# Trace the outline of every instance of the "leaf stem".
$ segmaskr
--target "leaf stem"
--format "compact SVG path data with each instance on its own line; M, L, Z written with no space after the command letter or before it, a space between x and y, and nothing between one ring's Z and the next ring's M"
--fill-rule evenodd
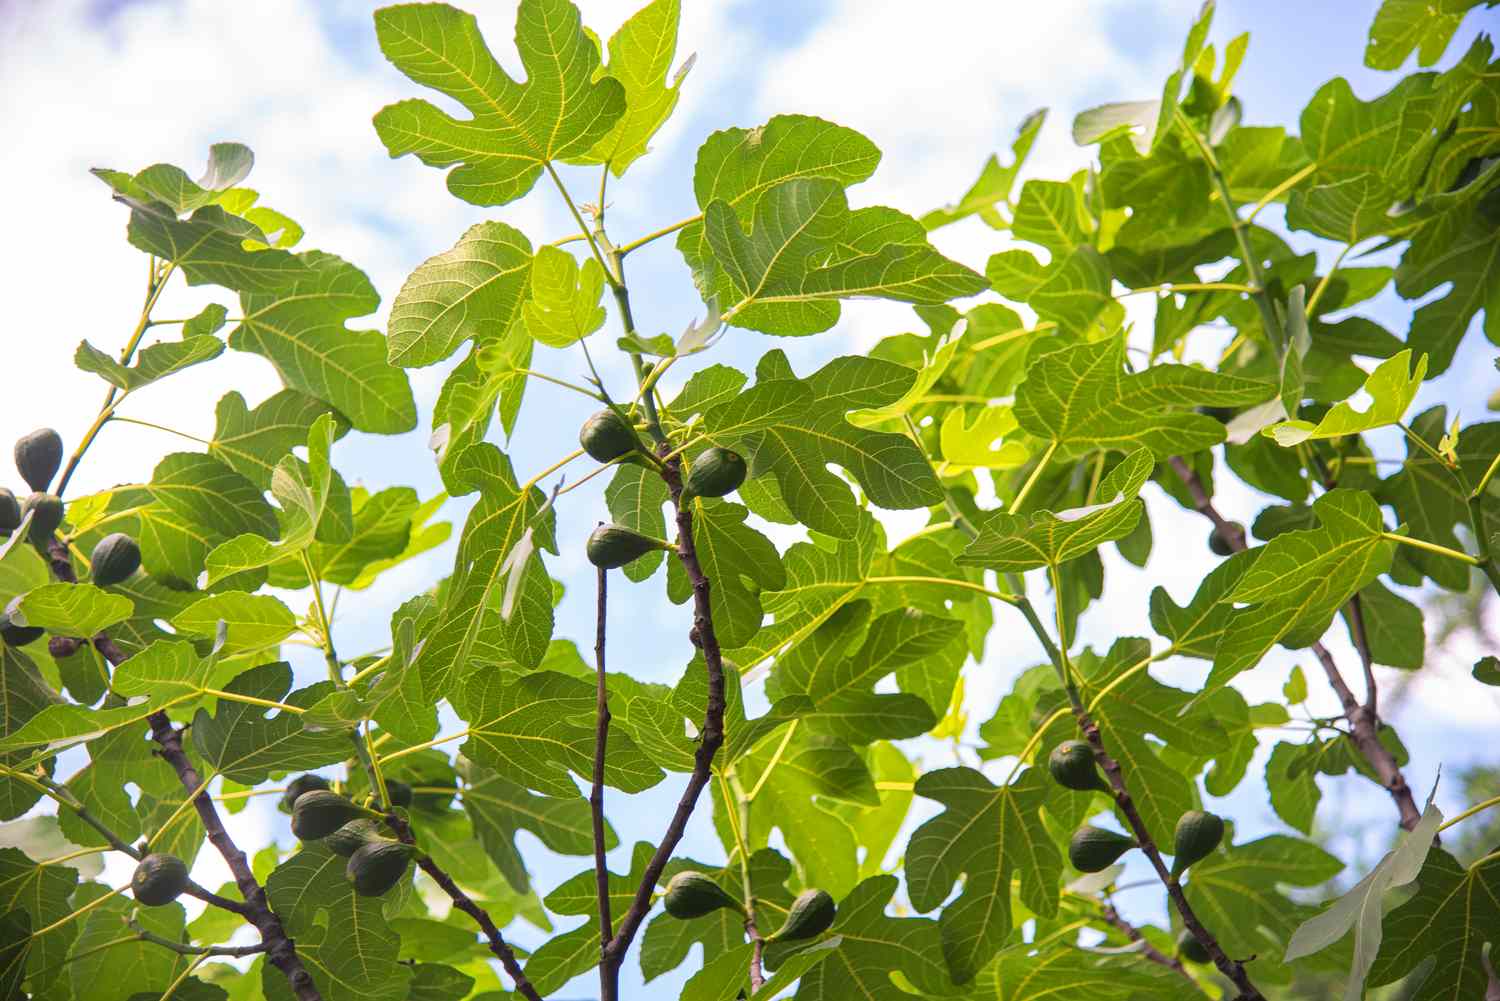
M1438 829L1439 833L1489 808L1500 804L1500 794L1473 805L1451 818L1445 820Z
M1316 307L1329 286L1332 279L1345 258L1353 248L1354 244L1346 243L1339 253L1327 272L1322 278L1312 294L1306 302L1305 311L1306 317L1310 319L1314 316Z
M150 324L150 315L175 268L175 263L168 263L158 274L156 258L150 258L147 293L137 324L120 355L120 362L123 366L128 364ZM116 397L120 391L111 385L108 389L98 415L70 457L53 492L58 497L62 496L84 455L104 425L111 419L114 409L128 393Z
M930 576L904 575L878 576L865 578L867 584L927 584L949 586L971 591L1016 606L1022 599L1014 595L994 590L970 581Z
M1279 359L1287 350L1286 337L1266 287L1264 276L1246 232L1249 224L1239 218L1238 210L1229 190L1226 178L1210 146L1181 110L1175 112L1176 121L1196 145L1209 170L1214 187L1232 228L1250 284L1258 291L1253 293L1267 338Z
M1423 540L1393 532L1386 531L1381 533L1383 538L1401 543L1419 549L1466 563L1472 566L1479 566L1483 561L1466 553Z
M467 737L470 731L466 729L457 733L440 737L415 745L401 749L379 757L379 763L383 765L392 761L424 750Z
M622 257L637 249L658 239L669 235L703 220L705 216L701 213L692 217L678 221L625 244L617 249L617 253Z
M1199 283L1195 282L1170 282L1131 289L1114 298L1118 299L1131 295L1165 293L1182 293L1200 291L1231 291L1252 294L1261 291L1257 287L1240 283L1218 282Z
M1056 721L1070 714L1071 710L1067 708L1059 708L1049 715L1033 733L1026 744L1017 756L1017 760L1007 778L1006 782L1007 786L1027 762L1031 754L1036 748L1045 734Z
M576 384L530 368L515 368L515 372L529 377L533 377L565 388L599 402L604 402L604 397L598 393Z
M758 795L781 760L800 723L800 719L794 719L787 727L781 741L768 764L758 777L756 782L745 798L752 803Z
M113 414L111 419L118 422L146 427L172 434L208 447L212 445L211 441L199 437L167 426L136 418Z
M1050 444L1039 460L1013 501L1007 506L1008 513L1014 514L1018 513L1022 505L1038 481L1042 472L1055 452L1058 446L1058 442L1054 440Z
M603 270L607 282L614 288L619 287L620 279L614 273L607 262L592 232L566 188L562 180L549 160L544 162L544 167L554 183L588 243L591 251Z
M1317 170L1317 162L1312 162L1291 175L1262 196L1253 206L1246 220L1247 223L1253 223L1256 217L1263 209L1289 191Z

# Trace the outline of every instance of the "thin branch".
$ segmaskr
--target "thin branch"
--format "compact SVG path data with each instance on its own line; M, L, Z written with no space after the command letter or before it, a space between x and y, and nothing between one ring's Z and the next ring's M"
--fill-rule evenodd
M607 591L607 569L597 568L596 685L596 729L590 801L600 936L601 1001L617 1001L617 979L607 976L605 957L613 936L609 879L606 858L604 795L605 765L609 725L611 721L606 680Z
M1136 807L1125 781L1121 767L1104 746L1099 725L1084 706L1077 686L1070 677L1066 657L1053 641L1028 601L1017 604L1044 648L1064 688L1081 732L1091 747L1098 765L1108 778L1116 806L1134 835L1140 848L1151 862L1188 931L1200 942L1220 972L1233 982L1239 993L1238 1001L1265 1001L1264 997L1249 979L1242 962L1230 958L1197 916L1182 890L1179 881L1172 875Z
M1379 739L1379 719L1373 709L1361 705L1343 678L1331 654L1320 641L1310 646L1340 702L1351 729L1350 738L1398 807L1401 827L1410 831L1420 819L1421 812L1394 756ZM1172 456L1168 462L1190 494L1195 510L1211 520L1222 538L1237 552L1245 550L1247 545L1243 528L1224 519L1214 506L1200 478L1182 457Z
M131 921L130 926L135 932L135 939L157 945L182 955L201 956L218 956L241 957L259 954L268 950L264 942L245 946L200 946L189 943L175 941L158 935L140 927L138 923Z
M449 896L456 908L469 915L478 925L487 940L490 951L498 958L513 981L517 991L529 1001L542 1001L541 996L526 976L515 954L486 910L473 901L431 857L425 854L418 854L416 864ZM415 845L416 841L409 825L399 814L392 812L385 816L385 822L404 844Z
M1101 906L1102 915L1104 920L1121 932L1130 942L1141 944L1140 954L1150 961L1174 970L1191 981L1192 978L1179 959L1163 953L1149 942L1135 926L1122 917L1110 901L1106 900Z
M193 895L241 915L259 931L268 959L286 974L297 1001L322 1001L320 994L296 953L292 941L272 911L244 853L236 845L224 827L197 771L182 748L180 731L175 730L165 712L157 711L146 718L153 738L159 746L159 753L176 771L180 782L190 796L209 840L221 854L234 877L245 903L238 904L204 890ZM48 557L53 574L65 583L77 583L66 549L55 537L48 545ZM94 647L113 665L120 665L127 656L102 632L93 639ZM138 854L128 846L123 847L125 852L139 859Z
M1377 713L1378 688L1373 672L1373 664L1364 617L1361 596L1356 593L1345 607L1353 641L1362 663L1366 692L1363 707L1367 712L1373 715Z
M689 638L703 651L707 680L707 696L704 721L694 759L694 768L669 824L645 872L632 902L607 950L605 963L618 975L618 969L651 904L652 895L665 866L682 837L700 795L710 780L714 758L724 741L725 675L719 644L714 631L710 602L710 582L703 572L697 556L693 533L692 506L681 501L682 485L678 460L666 462L663 474L674 504L678 531L677 554L691 584L694 602L694 623Z
M245 901L245 917L260 933L268 960L285 974L298 1001L321 1001L321 995L303 964L278 917L271 911L263 889L255 877L247 857L233 841L221 821L211 798L201 790L202 782L195 768L183 750L180 732L174 728L164 712L157 712L148 717L153 738L159 746L159 753L175 770L183 787L190 793L197 791L193 802L208 838L226 862Z

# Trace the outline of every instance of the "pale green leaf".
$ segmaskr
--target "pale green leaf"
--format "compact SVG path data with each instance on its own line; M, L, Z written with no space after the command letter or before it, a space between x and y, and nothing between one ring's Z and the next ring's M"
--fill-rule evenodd
M501 205L527 194L548 162L585 156L609 134L626 110L626 91L619 81L608 76L595 79L601 62L597 46L583 31L577 7L566 0L522 0L516 15L516 43L526 75L524 84L512 79L490 53L472 15L441 3L407 4L383 8L375 14L376 31L384 56L415 83L440 91L464 107L471 117L458 119L426 101L411 98L385 107L375 116L375 130L393 158L414 152L425 165L443 168L460 164L448 174L448 188L457 197L477 205Z

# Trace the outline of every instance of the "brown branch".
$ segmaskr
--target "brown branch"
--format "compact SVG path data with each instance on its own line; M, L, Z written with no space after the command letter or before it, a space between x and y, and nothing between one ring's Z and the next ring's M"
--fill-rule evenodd
M1191 981L1192 978L1178 958L1166 955L1149 942L1135 926L1121 916L1111 902L1105 901L1101 906L1103 919L1121 932L1130 942L1141 944L1140 954L1149 961L1174 970Z
M500 961L515 985L517 991L529 1001L542 1001L541 996L526 976L515 954L486 910L473 901L431 857L420 853L415 860L417 864L449 897L457 909L469 915L478 925L486 939L490 950ZM385 815L384 821L404 844L415 845L416 841L409 824L401 815L393 811Z
M617 980L607 975L607 952L613 936L609 876L605 854L606 848L604 800L605 760L611 715L608 705L605 656L607 628L607 569L597 568L596 671L597 675L596 730L590 801L600 936L601 1001L616 1001L618 990Z
M192 884L187 893L242 916L260 933L268 960L285 973L298 1001L322 1001L321 995L296 953L294 944L271 909L245 855L236 845L224 827L198 773L182 748L180 731L174 729L165 712L158 711L146 717L153 738L159 746L158 754L174 768L184 789L194 797L193 803L209 840L222 855L245 902L237 903ZM64 583L76 584L77 580L67 549L54 537L47 546L47 557L54 576ZM124 652L103 632L92 640L95 649L116 667L126 659ZM128 854L140 856L125 846Z
M648 865L632 902L606 952L604 963L610 970L609 976L617 978L620 964L651 905L652 894L669 859L681 839L701 793L710 780L714 758L724 741L725 679L720 649L714 630L710 604L710 583L699 564L694 541L691 505L682 504L680 464L676 458L666 461L662 475L667 483L676 511L678 557L691 583L694 602L694 623L689 637L703 652L707 676L707 696L704 722L694 760L694 768L669 824ZM666 455L670 446L658 445L659 454Z
M1185 895L1178 879L1172 875L1134 803L1125 783L1121 767L1105 748L1098 723L1091 718L1078 699L1075 691L1070 691L1075 714L1081 731L1092 748L1097 762L1109 781L1115 803L1129 826L1140 848L1154 867L1185 927L1200 942L1219 971L1233 983L1239 993L1236 1001L1265 1001L1264 997L1250 980L1242 961L1232 959L1226 954L1215 936L1199 919Z
M1361 596L1356 593L1345 607L1352 639L1361 660L1366 688L1366 694L1363 706L1369 713L1376 714L1377 708L1378 688L1373 672L1373 664L1364 617Z
M1370 687L1366 705L1361 705L1343 678L1331 654L1320 641L1310 646L1340 702L1351 729L1349 737L1397 806L1401 828L1411 830L1420 819L1421 812L1394 756L1379 739L1379 718L1375 710L1375 687L1372 673L1367 668L1367 681ZM1216 529L1236 552L1245 550L1247 545L1243 529L1224 519L1214 506L1200 478L1181 456L1171 456L1169 463L1190 494L1195 510L1212 521ZM1361 658L1368 658L1368 647L1356 638L1356 645L1361 647ZM1361 616L1355 637L1363 634L1363 620Z
M181 742L181 731L175 729L164 712L156 712L147 717L153 738L159 746L159 753L175 770L183 787L190 795L196 793L193 802L208 838L226 862L245 901L245 918L260 932L268 960L285 974L298 1001L321 1001L321 995L295 951L293 942L272 910L244 852L239 849L224 827L198 773L184 751Z

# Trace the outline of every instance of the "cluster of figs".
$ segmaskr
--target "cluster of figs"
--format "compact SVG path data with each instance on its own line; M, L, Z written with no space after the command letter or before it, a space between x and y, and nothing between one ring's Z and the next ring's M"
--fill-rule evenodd
M333 852L348 859L345 874L357 894L364 896L382 896L403 879L416 850L411 846L381 835L379 825L369 810L332 791L329 781L315 774L303 774L289 783L280 801L281 810L291 813L292 832L303 842L323 841ZM134 898L141 905L155 907L172 903L190 884L188 868L180 858L166 853L152 853L141 858L130 881ZM409 806L413 796L410 785L388 779L387 792L393 806Z
M695 497L719 498L734 492L745 480L748 469L744 457L729 449L712 445L694 457L683 480L679 503L686 503ZM602 463L646 461L646 448L633 425L616 410L605 408L584 422L579 434L580 445L589 456ZM588 560L598 568L611 569L621 567L650 552L675 549L672 544L617 524L605 524L598 527L587 540L586 551Z
M28 540L44 553L64 519L65 509L61 498L49 490L62 462L64 448L60 435L53 429L43 428L23 436L15 443L14 456L17 470L32 492L21 502L9 488L0 487L0 539L7 539L19 530L29 514ZM112 533L96 544L90 557L90 581L97 586L106 587L122 583L130 578L141 566L141 554L136 540L124 533ZM0 614L0 637L7 646L25 646L41 638L45 630L27 624L19 611L20 600L17 596Z
M663 898L664 909L669 915L684 920L702 917L720 909L729 908L744 915L742 905L709 875L695 870L683 870L669 880ZM781 927L764 941L771 942L786 942L810 939L822 934L833 924L837 913L836 905L831 895L823 889L812 888L804 891L795 898Z
M1193 865L1208 857L1219 847L1225 832L1225 822L1217 815L1203 810L1190 810L1180 817L1174 830L1174 848L1170 876L1175 882ZM1114 831L1085 824L1074 832L1068 846L1069 861L1079 872L1094 873L1107 869L1127 852L1140 846L1134 838ZM1049 756L1048 770L1057 783L1070 790L1113 792L1099 772L1093 748L1083 740L1067 740L1055 747ZM1209 962L1210 956L1200 941L1190 933L1184 933L1177 944L1182 957L1195 962Z
M327 780L315 774L303 774L289 783L281 798L281 808L290 812L292 832L303 842L320 841L334 853L347 859L345 875L360 896L382 896L403 880L416 853L413 846L382 835L380 824L372 815L371 810L334 791ZM408 807L412 801L411 786L388 779L385 789L392 806Z

